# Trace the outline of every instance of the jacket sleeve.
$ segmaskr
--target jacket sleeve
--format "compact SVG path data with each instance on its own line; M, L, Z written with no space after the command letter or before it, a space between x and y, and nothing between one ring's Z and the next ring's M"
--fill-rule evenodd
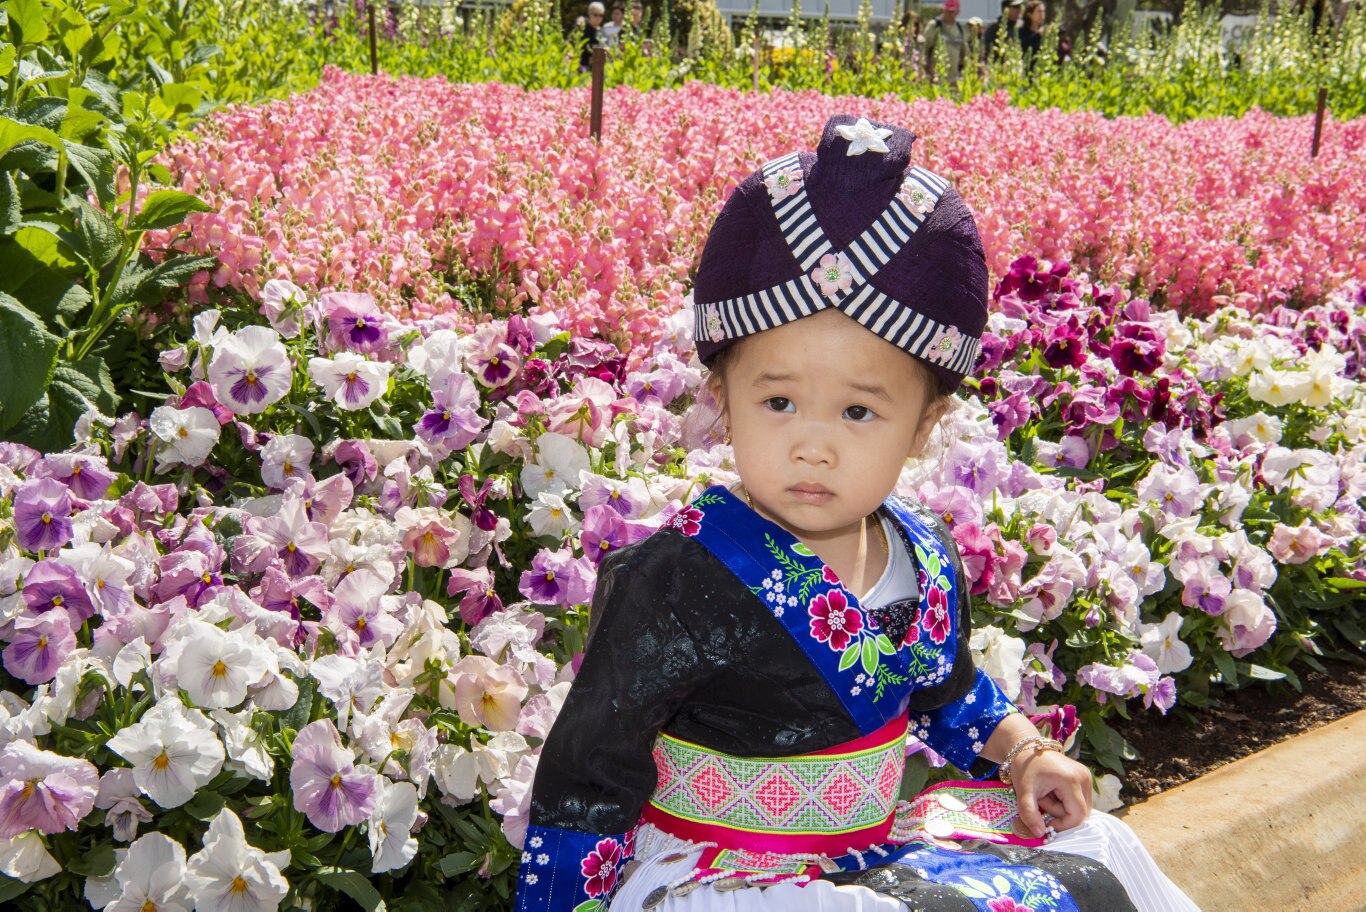
M1000 721L1018 710L990 676L974 665L969 644L972 626L970 589L959 551L951 532L938 515L917 503L911 506L929 522L953 559L955 573L954 610L956 618L953 668L948 678L941 685L913 692L910 703L910 732L958 768L975 779L986 778L995 772L997 764L980 757L980 752Z
M592 605L584 659L566 701L543 746L532 790L529 826L520 869L516 909L528 912L605 910L631 852L634 827L657 782L652 749L657 733L710 673L711 664L672 609L676 593L686 592L687 567L679 564L677 551L668 547L671 533L663 532L609 555L602 563Z

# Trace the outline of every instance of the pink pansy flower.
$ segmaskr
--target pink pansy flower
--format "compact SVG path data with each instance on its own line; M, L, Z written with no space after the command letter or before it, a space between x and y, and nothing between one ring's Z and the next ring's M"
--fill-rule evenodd
M92 811L99 788L99 773L91 762L41 750L25 741L15 740L6 745L0 753L0 809L0 839L10 839L28 830L51 834L76 829L80 821Z
M800 167L793 165L776 172L765 178L764 183L774 201L780 201L796 194L803 187L804 177Z
M860 633L863 627L862 613L850 606L842 589L833 589L814 598L808 608L810 632L820 642L827 642L832 650L841 652L849 646L852 638Z
M376 787L375 774L369 767L356 765L350 750L344 747L333 723L326 718L311 723L298 732L292 746L293 763L289 774L294 808L305 814L311 823L323 832L337 832L347 826L353 826L367 819L374 808Z
M486 728L492 731L510 731L515 729L521 710L521 702L529 690L520 675L509 666L501 666L484 656L467 656L455 664L449 672L448 680L453 686L454 706L464 724Z
M822 256L818 266L810 273L811 279L820 286L821 293L833 299L840 294L849 291L853 283L853 271L852 266L846 254L841 252L837 254L826 254Z

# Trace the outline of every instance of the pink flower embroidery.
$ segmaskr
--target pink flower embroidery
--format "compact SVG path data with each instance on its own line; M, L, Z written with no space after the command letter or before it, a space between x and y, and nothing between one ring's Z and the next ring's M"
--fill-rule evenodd
M925 354L925 358L932 362L947 364L955 358L962 346L965 338L956 326L941 327L931 343Z
M951 620L948 610L946 592L938 586L932 586L927 591L927 597L928 607L921 619L921 626L936 644L943 644L951 631Z
M832 585L840 585L841 583L838 577L832 569L827 564L822 571L822 576L824 581Z
M911 178L909 173L904 179L898 192L899 199L916 215L925 215L933 210L935 203L933 196L922 186Z
M815 597L809 607L811 633L820 642L827 642L832 650L841 652L847 648L852 637L859 634L863 626L862 616L858 610L850 607L844 593L837 588Z
M820 285L821 293L832 298L840 293L849 291L853 282L853 270L847 256L842 252L838 254L825 254L821 259L818 267L812 270L811 279Z
M615 885L617 878L617 866L623 858L623 848L616 840L608 838L598 842L595 849L586 856L581 863L582 874L587 880L584 888L590 897L596 897L610 892Z
M776 202L796 194L803 184L804 178L799 166L791 166L766 177L764 182L772 198Z
M700 524L704 514L693 506L685 506L665 523L666 527L675 529L690 537L696 536L700 531Z
M1002 897L988 900L988 909L992 912L1034 912L1032 907L1017 904L1015 900L1009 897Z

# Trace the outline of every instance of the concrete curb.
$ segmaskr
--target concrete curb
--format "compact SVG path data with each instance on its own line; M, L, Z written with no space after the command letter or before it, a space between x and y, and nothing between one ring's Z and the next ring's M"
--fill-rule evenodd
M1169 877L1206 912L1330 910L1366 910L1366 711L1361 711L1234 762L1121 813Z

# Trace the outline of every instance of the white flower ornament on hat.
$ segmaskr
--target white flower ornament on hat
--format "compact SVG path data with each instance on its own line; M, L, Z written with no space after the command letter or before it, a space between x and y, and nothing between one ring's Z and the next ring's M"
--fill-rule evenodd
M834 128L840 136L850 141L846 156L860 155L869 150L884 154L890 152L890 148L882 141L893 134L893 130L874 127L866 118L860 117L853 126L841 125Z
M801 188L804 178L800 166L794 166L782 170L765 178L764 182L772 198L776 202L793 195Z

